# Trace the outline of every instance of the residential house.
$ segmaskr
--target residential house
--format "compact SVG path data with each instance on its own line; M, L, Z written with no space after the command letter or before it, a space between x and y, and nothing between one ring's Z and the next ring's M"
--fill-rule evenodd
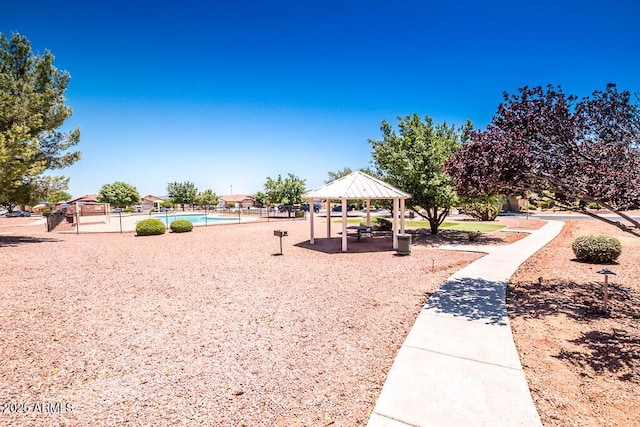
M70 205L67 208L67 215L75 215L77 206L80 206L80 216L103 215L107 214L108 207L108 203L99 203L97 195L84 195L65 202Z
M143 210L150 210L157 206L160 201L160 204L163 200L162 198L152 195L147 195L141 198L141 203Z
M527 208L527 199L523 198L517 198L512 196L508 196L503 199L502 210L505 212L520 212Z
M255 198L250 195L225 195L220 197L219 206L226 208L235 208L236 204L241 208L249 208L255 206Z

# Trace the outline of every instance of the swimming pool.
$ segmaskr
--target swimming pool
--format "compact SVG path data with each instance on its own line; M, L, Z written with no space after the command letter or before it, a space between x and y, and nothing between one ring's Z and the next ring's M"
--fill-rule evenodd
M161 215L153 215L152 218L159 219L168 227L173 221L178 220L186 220L191 222L195 225L218 224L226 223L239 222L239 219L236 217L224 217L207 215L197 214L169 214Z

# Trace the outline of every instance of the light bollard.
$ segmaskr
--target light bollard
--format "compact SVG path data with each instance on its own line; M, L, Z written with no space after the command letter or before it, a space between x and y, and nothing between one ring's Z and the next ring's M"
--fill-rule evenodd
M599 274L603 274L605 277L603 289L604 299L604 312L607 313L608 311L608 276L611 275L617 275L616 273L610 270L605 268L598 271L596 272Z

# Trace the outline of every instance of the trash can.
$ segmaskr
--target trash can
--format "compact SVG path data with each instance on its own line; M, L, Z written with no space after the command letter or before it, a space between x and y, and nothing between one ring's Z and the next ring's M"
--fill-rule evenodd
M411 235L409 234L398 234L397 237L398 240L397 255L410 255L411 251Z

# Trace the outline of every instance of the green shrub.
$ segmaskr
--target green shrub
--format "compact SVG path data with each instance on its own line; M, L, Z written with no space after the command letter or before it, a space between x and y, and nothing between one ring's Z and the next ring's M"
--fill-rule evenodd
M177 233L188 232L192 231L193 227L193 225L190 221L186 220L176 220L172 222L171 221L170 227L171 231Z
M599 210L603 207L598 204L599 203L592 202L588 204L589 209Z
M296 210L295 213L295 218L301 218L305 216L305 212L302 210Z
M549 209L550 207L549 203L546 201L543 201L539 202L539 207L544 210Z
M43 215L41 216L48 216L53 212L49 209L44 209L46 210L43 210L41 214Z
M482 221L494 221L499 214L502 208L502 201L498 196L481 194L474 196L469 196L459 197L460 204L459 211L472 217L475 219Z
M137 235L143 236L150 235L157 235L164 234L166 230L166 226L160 220L151 218L140 221L136 226L136 231Z
M593 263L608 263L616 260L621 255L621 244L619 240L611 236L599 235L588 235L576 238L572 245L572 249L577 259L581 261Z
M129 207L124 208L123 212L128 213L133 213L134 211L134 209L133 208L129 206Z
M376 217L375 220L375 229L380 230L392 230L393 226L392 222L391 221L381 217Z
M478 220L483 221L494 221L500 212L501 210L501 205L477 201L476 201L474 202L468 203L463 206L464 213Z

